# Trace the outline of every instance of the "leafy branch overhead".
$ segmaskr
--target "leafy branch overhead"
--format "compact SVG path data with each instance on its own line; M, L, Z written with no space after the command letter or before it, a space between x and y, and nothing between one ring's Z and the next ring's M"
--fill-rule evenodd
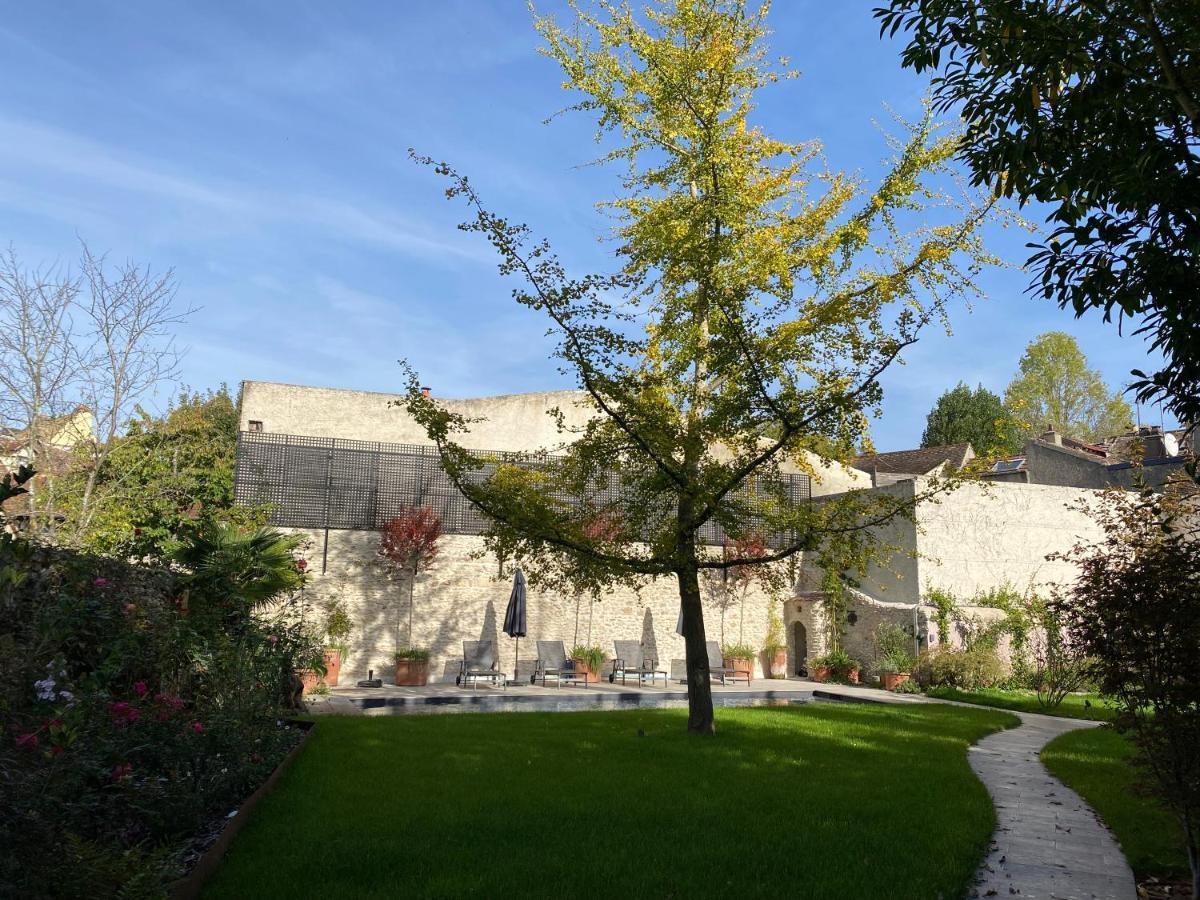
M1195 290L1200 281L1200 154L1200 84L1195 61L1200 39L1200 20L1194 0L1029 0L891 0L875 10L883 33L904 38L903 65L919 73L931 72L935 109L962 114L966 129L959 151L976 184L991 186L1000 195L1048 204L1052 232L1044 242L1030 247L1031 291L1079 314L1101 310L1105 321L1135 318L1137 329L1167 360L1158 372L1133 371L1139 400L1158 398L1185 423L1200 420L1200 310Z

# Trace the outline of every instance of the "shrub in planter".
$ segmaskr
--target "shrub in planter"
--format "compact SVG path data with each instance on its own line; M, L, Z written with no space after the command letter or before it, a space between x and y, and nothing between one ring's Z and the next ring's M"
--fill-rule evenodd
M838 649L812 660L810 665L816 681L834 680L854 684L859 683L859 675L861 667L859 661L849 656L844 650Z
M430 655L428 648L406 647L396 651L394 655L395 670L394 683L400 686L423 686L427 684Z
M575 672L587 672L592 680L599 681L606 659L606 655L600 647L593 646L578 645L572 648L569 655L574 664Z
M732 644L723 646L722 651L724 667L733 669L738 672L744 672L749 675L753 675L753 662L756 651L753 646L742 644Z
M783 623L773 603L768 612L768 628L763 650L766 663L766 674L768 678L785 678L787 666L787 648L784 640Z
M353 622L341 600L335 600L328 606L325 627L326 645L324 649L325 683L334 687L338 684L341 665L347 653L346 642L352 632Z
M880 659L877 668L883 689L891 691L910 679L913 661L910 655L902 651L894 651Z

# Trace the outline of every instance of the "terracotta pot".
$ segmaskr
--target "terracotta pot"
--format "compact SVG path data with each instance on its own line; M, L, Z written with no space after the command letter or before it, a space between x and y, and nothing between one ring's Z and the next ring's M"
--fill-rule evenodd
M307 670L301 670L297 673L301 680L303 688L303 692L307 693L315 689L321 681L321 676L314 670L305 669Z
M787 653L786 649L780 649L767 658L768 672L768 677L773 678L782 678L786 677L787 662Z
M812 678L814 681L823 683L829 681L832 673L829 667L820 666L812 668L810 673Z
M847 675L847 681L851 684L860 684L860 668L854 668L849 671Z
M585 660L578 658L573 658L574 668L574 672L583 674L587 673L588 683L599 683L600 673L593 671Z
M743 672L751 676L753 672L753 659L745 657L728 657L723 659L724 666L740 673Z
M326 648L323 653L323 657L326 668L326 673L323 680L328 686L337 686L339 680L341 661L341 650L336 648Z
M891 691L895 690L898 686L910 680L910 673L881 673L880 677L883 689Z
M399 686L423 686L428 683L429 659L397 659L395 663L395 670L394 683Z

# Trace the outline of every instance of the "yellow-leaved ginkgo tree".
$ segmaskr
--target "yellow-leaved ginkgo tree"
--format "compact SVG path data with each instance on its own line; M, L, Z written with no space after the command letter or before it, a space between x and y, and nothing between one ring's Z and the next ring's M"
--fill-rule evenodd
M608 2L576 6L569 26L536 16L546 55L562 66L565 87L580 98L570 109L594 116L608 151L602 160L622 166L622 194L602 205L616 217L613 272L572 276L544 240L487 209L471 181L448 165L413 154L448 179L447 195L465 202L471 214L461 227L487 237L499 253L501 274L521 279L514 299L546 315L559 341L557 355L589 399L597 416L557 456L521 459L484 456L457 443L468 422L422 394L418 374L409 369L406 407L436 443L448 475L492 521L487 540L504 559L520 561L530 579L570 583L577 591L665 576L678 581L686 654L690 732L715 732L700 581L703 570L778 564L808 550L837 578L861 564L877 525L912 508L894 497L860 490L811 501L795 488L791 473L821 474L819 457L848 458L865 438L868 418L881 402L880 376L929 324L943 319L948 301L975 292L974 276L986 262L978 230L991 209L990 198L949 197L946 171L956 143L925 118L894 144L890 169L876 186L826 168L817 142L792 143L772 138L754 123L755 93L791 74L767 57L767 7L734 0L660 0L643 10ZM763 535L768 551L745 560L718 545Z

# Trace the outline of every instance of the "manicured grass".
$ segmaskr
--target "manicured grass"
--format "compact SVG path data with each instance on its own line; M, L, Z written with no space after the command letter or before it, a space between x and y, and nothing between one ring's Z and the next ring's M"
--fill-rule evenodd
M1150 875L1165 876L1185 875L1189 872L1181 826L1153 797L1138 789L1135 771L1130 761L1134 750L1130 740L1108 727L1084 729L1063 734L1049 743L1041 752L1041 759L1053 774L1077 792L1093 807L1117 838L1131 866L1139 877Z
M718 710L718 737L688 737L683 710L496 714L320 719L307 749L236 841L206 895L210 898L275 897L636 897L751 896L933 898L962 896L988 844L995 820L991 801L965 760L968 744L995 730L1016 725L1015 716L937 705L883 706L815 703L801 707Z
M932 688L927 695L937 698L976 704L991 707L1064 717L1103 721L1111 721L1117 712L1100 695L1092 693L1067 695L1059 706L1052 707L1042 706L1038 700L1036 692L1021 690L984 689L967 692L955 688Z

